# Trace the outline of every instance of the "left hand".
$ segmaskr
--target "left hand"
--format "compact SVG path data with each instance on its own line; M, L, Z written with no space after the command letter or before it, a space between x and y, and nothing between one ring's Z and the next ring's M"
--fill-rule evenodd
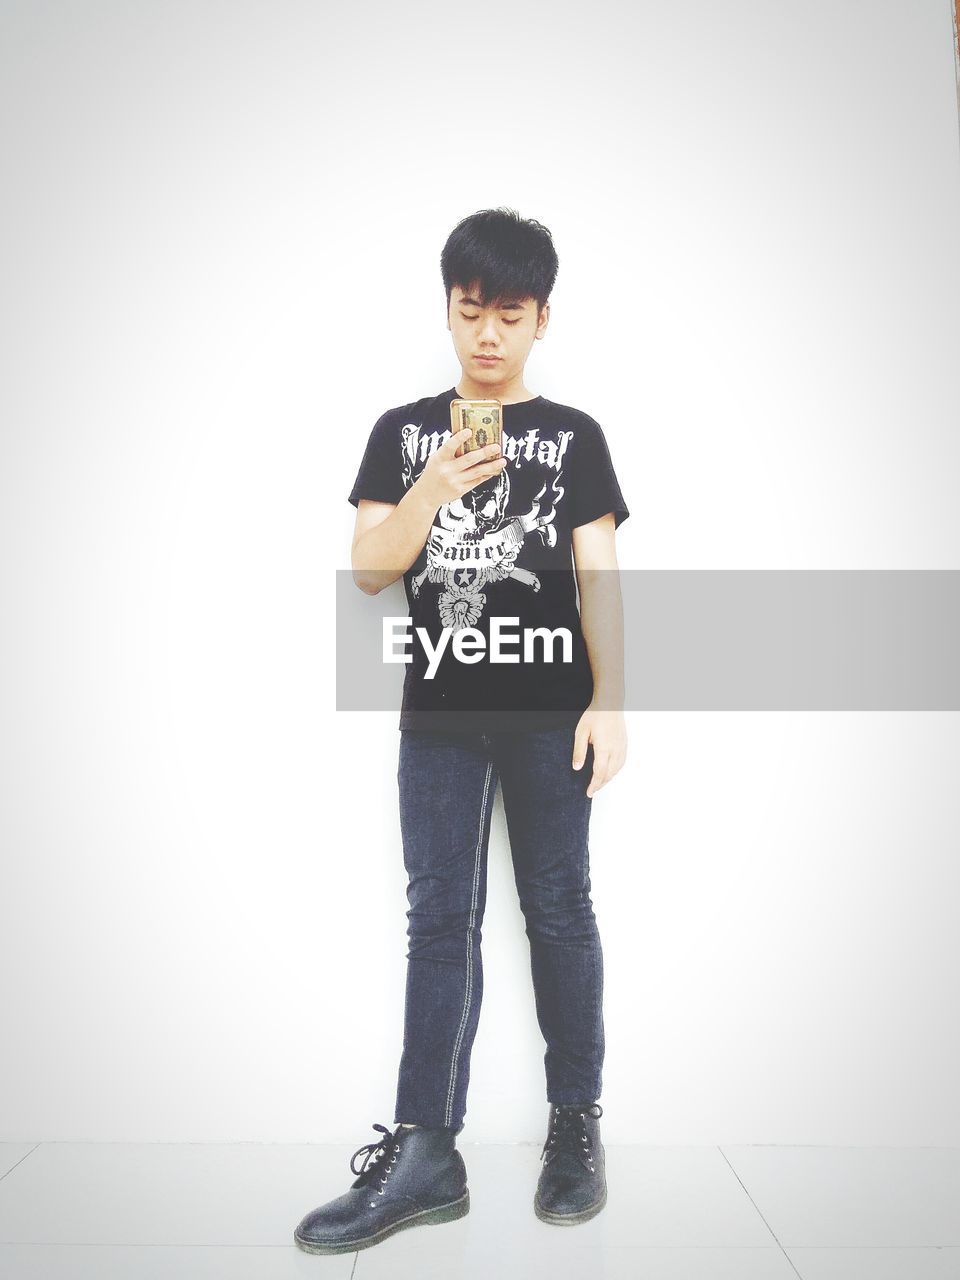
M588 745L592 742L594 754L592 777L586 793L590 798L620 771L626 758L627 740L626 727L623 712L618 710L600 710L590 705L584 712L577 725L575 736L572 765L575 770L581 768L585 759Z

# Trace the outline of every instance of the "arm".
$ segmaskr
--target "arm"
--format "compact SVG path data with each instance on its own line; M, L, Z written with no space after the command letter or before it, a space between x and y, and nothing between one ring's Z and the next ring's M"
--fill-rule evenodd
M574 745L573 768L581 768L589 742L594 745L594 768L587 794L591 796L620 770L626 757L626 728L623 714L624 680L623 611L615 544L615 523L613 513L609 512L591 523L574 528L572 537L576 576L580 600L581 626L593 675L594 691L591 702L578 723Z
M359 500L351 553L354 581L363 592L374 595L400 577L414 562L425 544L438 507L424 491L418 479L397 505L364 499Z

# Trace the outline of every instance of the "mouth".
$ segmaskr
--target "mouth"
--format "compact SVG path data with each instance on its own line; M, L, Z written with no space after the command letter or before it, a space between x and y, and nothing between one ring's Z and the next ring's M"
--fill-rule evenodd
M473 358L481 363L488 363L490 364L498 362L501 358L499 357L482 355L478 355Z

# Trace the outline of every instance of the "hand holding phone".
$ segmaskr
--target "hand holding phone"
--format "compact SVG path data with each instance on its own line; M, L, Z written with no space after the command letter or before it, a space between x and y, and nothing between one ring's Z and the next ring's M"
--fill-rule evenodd
M431 504L436 508L445 503L452 502L484 481L500 474L506 465L506 459L502 456L500 434L498 430L496 443L481 444L474 438L472 426L466 426L457 430L431 455L416 483L430 496Z

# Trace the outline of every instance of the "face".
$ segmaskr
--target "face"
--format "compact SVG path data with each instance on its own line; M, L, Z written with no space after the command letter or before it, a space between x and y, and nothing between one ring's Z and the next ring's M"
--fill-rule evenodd
M497 307L479 305L476 285L468 289L453 286L448 313L447 326L452 333L455 348L464 372L477 382L498 385L522 376L523 369L533 342L544 335L549 317L549 303L545 304L539 316L535 299L529 298L506 301Z

